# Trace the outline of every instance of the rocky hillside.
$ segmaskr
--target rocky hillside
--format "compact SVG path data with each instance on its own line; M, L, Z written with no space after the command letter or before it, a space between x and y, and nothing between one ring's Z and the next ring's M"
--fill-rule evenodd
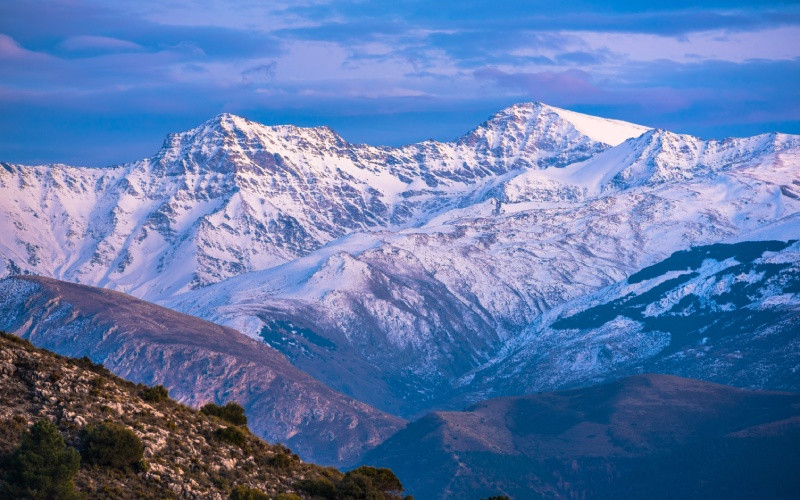
M516 498L796 498L800 492L800 394L750 391L694 380L662 375L639 375L609 384L582 389L484 401L464 412L435 412L409 425L367 456L368 461L393 468L417 498L478 498L501 494Z
M0 496L5 497L15 466L12 452L19 444L23 432L37 421L53 422L68 445L83 451L84 461L73 480L77 493L92 498L124 499L157 498L228 498L235 489L250 488L276 499L309 498L309 484L338 485L340 494L346 491L345 476L337 470L304 463L285 446L265 443L245 428L180 404L154 389L122 380L104 368L84 358L79 360L58 356L11 335L0 333L0 485ZM86 429L113 424L134 433L143 446L139 451L142 459L128 467L87 460ZM27 467L41 469L42 463L28 463Z
M271 441L280 441L292 447L305 459L331 464L350 463L367 449L377 445L403 424L401 420L334 391L294 367L278 352L233 330L139 300L121 293L39 277L25 276L0 280L0 329L16 334L42 347L73 357L87 356L123 378L151 385L163 384L178 401L197 407L209 402L222 403L233 399L245 407L253 432Z

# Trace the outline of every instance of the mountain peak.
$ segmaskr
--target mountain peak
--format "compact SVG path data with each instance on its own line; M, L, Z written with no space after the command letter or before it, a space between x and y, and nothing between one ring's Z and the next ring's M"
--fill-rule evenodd
M214 127L218 127L230 130L236 128L245 128L254 123L241 116L226 112L223 112L206 121L203 125Z
M628 122L575 112L552 106L541 104L544 109L557 115L563 120L570 123L577 131L594 140L615 147L629 139L637 137L652 129L648 127Z
M567 110L536 101L515 103L497 112L467 136L508 134L516 132L526 137L532 133L545 136L554 134L564 137L571 136L578 140L582 138L607 146L616 146L631 138L637 137L651 129L648 127L623 121L594 116Z

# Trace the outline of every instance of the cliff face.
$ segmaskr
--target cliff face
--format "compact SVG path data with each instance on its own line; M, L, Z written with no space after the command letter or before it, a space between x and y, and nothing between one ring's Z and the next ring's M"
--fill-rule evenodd
M233 330L148 303L120 293L38 277L17 277L0 281L0 329L17 334L39 346L70 356L87 356L123 378L152 385L163 384L177 400L195 407L210 402L237 401L246 408L252 430L261 437L289 445L304 458L330 464L347 463L382 441L402 425L403 421L334 391L291 365L276 351Z

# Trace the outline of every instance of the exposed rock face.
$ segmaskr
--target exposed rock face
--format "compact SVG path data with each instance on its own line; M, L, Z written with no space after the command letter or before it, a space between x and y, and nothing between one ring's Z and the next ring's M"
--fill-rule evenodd
M426 142L400 148L391 148L349 144L329 128L268 127L225 113L188 132L170 135L154 158L107 168L80 168L58 165L33 167L5 164L0 169L0 228L11 237L0 243L0 276L25 272L124 291L152 301L253 270L267 269L304 255L345 234L377 228L413 226L450 207L469 202L479 188L492 185L504 175L524 169L572 163L608 148L608 144L589 137L560 115L568 112L537 103L509 107L458 141L451 143ZM599 120L624 138L641 134L647 128L610 120Z
M217 437L216 433L229 424L167 399L144 401L141 387L114 376L104 369L83 361L61 357L4 334L0 339L0 454L5 455L18 445L22 431L35 422L47 419L55 424L70 446L81 449L81 432L89 426L108 421L129 428L144 444L144 464L123 470L100 466L83 467L75 478L77 490L91 498L150 499L177 498L205 498L222 500L228 498L231 488L239 485L257 489L273 497L280 493L293 491L295 482L301 479L337 476L338 472L302 462L283 446L265 443L245 430L243 443L233 444ZM6 476L5 467L0 467L0 496L6 498L2 483Z
M328 464L346 464L382 441L401 425L402 421L332 390L294 367L278 352L231 329L163 308L117 292L38 277L25 276L0 280L0 329L16 334L40 346L71 357L87 356L121 376L137 382L165 385L179 401L195 406L210 402L237 401L246 408L252 431L267 439L288 444L302 456Z
M796 474L800 461L800 394L750 391L694 380L662 375L639 375L606 385L561 392L487 400L463 412L435 412L408 426L365 457L372 463L392 467L415 498L477 498L503 494L515 498L552 497L589 498L678 498L701 497L744 498L752 496L791 497L800 494L800 479Z

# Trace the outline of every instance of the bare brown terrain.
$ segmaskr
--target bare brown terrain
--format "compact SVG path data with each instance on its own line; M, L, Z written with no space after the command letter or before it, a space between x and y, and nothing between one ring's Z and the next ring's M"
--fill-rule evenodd
M346 464L384 440L402 425L403 421L335 391L294 367L277 351L234 330L146 302L121 293L42 277L20 276L0 281L0 328L63 355L76 357L87 356L123 378L152 385L163 384L177 400L195 407L210 402L237 401L246 408L252 431L266 440L284 442L306 459L328 464Z

